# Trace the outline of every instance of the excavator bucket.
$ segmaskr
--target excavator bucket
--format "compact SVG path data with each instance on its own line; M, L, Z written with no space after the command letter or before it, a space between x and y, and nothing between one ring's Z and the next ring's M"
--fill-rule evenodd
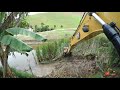
M69 50L69 47L64 47L63 57L64 56L65 57L72 56L72 52L67 51Z

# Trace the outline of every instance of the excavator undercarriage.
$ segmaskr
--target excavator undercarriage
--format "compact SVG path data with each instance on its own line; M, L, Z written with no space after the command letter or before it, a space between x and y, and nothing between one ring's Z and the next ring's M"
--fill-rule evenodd
M72 55L72 54L71 50L78 44L83 41L85 41L94 37L102 33L104 33L106 36L112 43L116 49L120 57L120 28L119 30L120 24L120 12L85 12L83 15L79 25L77 29L71 38L69 47L65 47L64 50L64 56L68 56Z

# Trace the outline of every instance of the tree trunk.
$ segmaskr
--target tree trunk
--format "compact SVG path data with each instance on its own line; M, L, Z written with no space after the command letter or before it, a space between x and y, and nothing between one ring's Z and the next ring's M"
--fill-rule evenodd
M14 73L13 73L8 63L7 62L6 68L7 68L6 75L4 75L4 78L9 77L17 78L16 77ZM3 68L4 68L4 60L1 60L1 61ZM4 71L4 73L5 73L5 72ZM5 69L4 69L4 70L5 70Z
M8 58L9 50L9 46L6 46L6 50L4 52L1 46L0 44L1 53L0 54L1 59L1 63L3 67L3 76L4 78L9 77L14 77L15 79L15 76L10 67L8 64Z

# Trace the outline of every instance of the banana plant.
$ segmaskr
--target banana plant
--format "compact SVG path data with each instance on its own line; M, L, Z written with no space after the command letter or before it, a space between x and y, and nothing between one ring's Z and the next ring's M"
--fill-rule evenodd
M24 54L27 52L31 52L29 51L33 50L32 47L31 47L25 43L23 41L16 38L16 37L14 36L19 34L28 36L32 37L37 40L40 41L44 41L48 40L39 35L26 29L22 28L19 28L15 25L18 25L21 18L22 17L26 14L23 12L10 12L12 13L8 12L10 13L4 12L0 12L0 60L2 64L3 68L3 77L7 77L11 75L13 75L13 74L8 64L8 56L12 49L13 50L14 50ZM18 16L19 14L19 18L16 19L15 17Z

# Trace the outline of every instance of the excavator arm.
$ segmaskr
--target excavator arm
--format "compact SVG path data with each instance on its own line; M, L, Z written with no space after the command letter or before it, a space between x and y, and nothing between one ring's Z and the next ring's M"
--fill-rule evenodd
M118 27L116 26L119 25L120 25L120 21L117 20L120 20L120 13L110 12L112 13L108 12L110 13L105 12L107 13L103 12L85 12L83 15L83 16L77 29L71 38L69 47L65 48L64 49L64 56L67 56L71 54L71 50L78 44L83 41L85 41L94 37L102 33L104 33L111 42L112 42L118 53L120 56L120 32Z

